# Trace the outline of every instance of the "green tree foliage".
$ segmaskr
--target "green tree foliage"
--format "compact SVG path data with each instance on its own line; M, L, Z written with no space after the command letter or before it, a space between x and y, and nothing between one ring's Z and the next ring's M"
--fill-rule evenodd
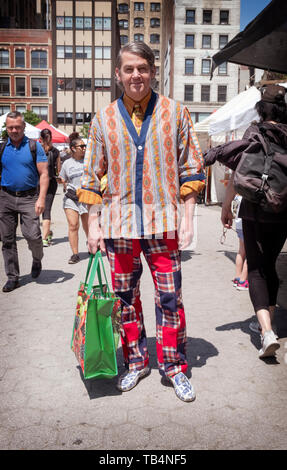
M25 122L26 122L34 126L35 126L42 121L41 120L38 116L38 115L31 111L32 110L27 110L27 111L23 113L24 118Z
M89 124L84 124L80 131L80 135L84 138L88 138L89 128Z

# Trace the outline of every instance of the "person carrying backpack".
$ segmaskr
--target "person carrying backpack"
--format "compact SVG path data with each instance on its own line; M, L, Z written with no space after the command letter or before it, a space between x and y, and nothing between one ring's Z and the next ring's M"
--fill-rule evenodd
M43 242L43 246L47 248L50 244L52 239L52 233L50 229L51 223L51 212L52 206L57 189L58 185L57 180L57 176L59 175L61 168L61 163L59 150L52 145L52 132L48 129L43 129L40 134L40 142L46 154L48 161L49 185L46 197L45 204L45 209L42 215L43 223L42 222Z
M40 275L42 267L43 247L40 227L39 216L43 213L45 206L45 199L49 183L47 158L39 142L34 143L25 136L25 120L20 112L9 112L6 119L6 127L9 137L7 143L1 146L1 180L0 203L0 230L2 242L2 250L6 273L8 280L1 290L5 292L11 292L19 286L19 265L16 240L16 232L18 224L18 217L20 216L21 231L31 251L33 260L31 272L32 278L36 278Z
M235 170L227 187L225 198L222 208L221 219L224 227L231 228L232 220L231 203L238 189L238 181L241 181L243 196L240 208L239 215L242 219L244 237L248 267L249 293L252 304L258 320L258 330L261 334L262 347L259 352L259 358L274 356L276 351L280 346L272 328L279 285L279 281L276 269L276 261L283 247L287 237L287 200L285 180L287 173L287 108L285 98L285 88L277 85L268 85L263 92L262 98L255 106L260 118L260 122L251 124L244 134L242 141L234 141L212 149L205 157L206 164L211 164L217 159L231 168ZM259 164L264 155L263 170L256 189Z

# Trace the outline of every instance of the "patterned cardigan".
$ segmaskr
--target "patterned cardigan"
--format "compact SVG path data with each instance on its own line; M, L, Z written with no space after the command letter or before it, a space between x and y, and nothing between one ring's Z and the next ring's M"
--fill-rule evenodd
M174 232L178 229L180 221L181 201L192 191L201 191L205 184L204 164L202 155L188 110L178 102L152 92L139 136L136 131L121 97L103 109L97 112L91 124L85 157L81 188L78 192L79 200L88 204L98 204L101 212L101 225L105 238L149 238L154 235L159 237L165 232ZM101 192L101 178L107 174L107 182L104 192Z

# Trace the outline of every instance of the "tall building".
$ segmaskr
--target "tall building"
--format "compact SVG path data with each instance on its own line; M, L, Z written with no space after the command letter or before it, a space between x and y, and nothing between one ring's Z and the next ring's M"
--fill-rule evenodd
M0 115L16 110L23 112L30 110L38 115L40 119L52 120L52 35L49 29L49 1L31 0L24 1L18 0L1 0L0 5Z
M74 130L80 130L84 124L89 124L94 113L100 108L106 105L118 96L119 91L116 87L114 77L115 59L120 46L118 29L116 0L99 1L95 0L51 0L52 8L53 77L53 123L68 133Z
M115 59L120 46L116 0L1 0L0 5L0 115L10 111L18 110L22 111L33 110L39 117L61 128L68 133L82 128L84 124L89 124L96 111L116 98L121 93L115 83L114 77Z
M129 42L142 41L149 45L154 52L155 56L156 74L156 83L154 87L155 91L160 91L162 69L161 65L162 61L162 48L163 22L164 8L165 0L159 0L156 2L146 1L137 2L129 0L117 0L118 6L118 16L120 32L120 40L122 46Z
M212 56L229 42L240 30L240 0L174 0L174 36L170 32L171 45L167 43L165 53L167 55L169 46L174 56L173 79L173 84L169 91L171 97L186 104L190 111L194 123L203 119L238 93L239 89L239 81L238 64L224 63L216 69L212 80L210 80L210 74L212 62Z

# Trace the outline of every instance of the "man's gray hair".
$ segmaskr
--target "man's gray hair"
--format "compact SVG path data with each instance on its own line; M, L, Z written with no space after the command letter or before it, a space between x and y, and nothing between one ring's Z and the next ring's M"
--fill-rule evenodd
M126 52L134 54L139 56L147 61L151 68L154 67L155 58L154 54L152 50L148 45L143 42L132 42L122 47L119 52L116 61L116 67L120 69L122 62L122 54Z
M7 114L6 119L7 121L7 118L14 119L16 119L20 117L22 120L24 124L24 121L25 123L23 114L18 111L12 111Z

